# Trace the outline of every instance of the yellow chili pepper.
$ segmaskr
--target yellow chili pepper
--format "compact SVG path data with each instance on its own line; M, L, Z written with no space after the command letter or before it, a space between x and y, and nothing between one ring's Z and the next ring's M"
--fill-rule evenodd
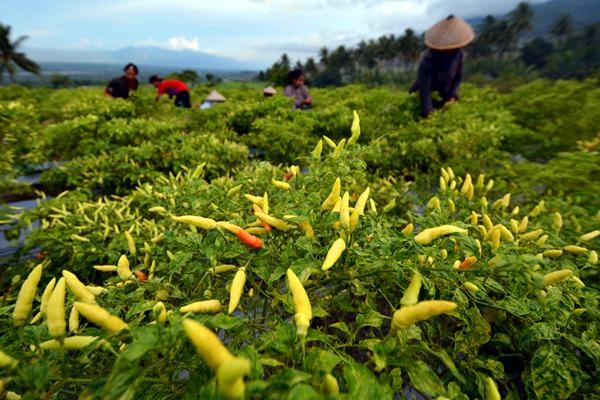
M349 140L348 141L348 145L352 145L356 143L356 142L360 136L361 132L360 123L360 119L356 111L354 109L353 114L353 119L351 127L351 136Z
M558 249L550 249L552 250L547 250L543 252L544 257L558 257L562 255L563 253L563 251Z
M289 183L283 181L275 180L273 177L272 181L271 181L274 187L281 190L289 190L291 187Z
M421 287L421 276L418 271L414 271L412 276L411 281L409 285L405 291L403 296L400 301L400 303L403 307L407 306L411 306L418 303L418 298Z
M526 232L528 226L528 222L529 220L528 216L524 216L520 222L519 227L519 233L523 233Z
M17 299L13 313L14 326L21 326L25 324L31 312L34 299L37 291L37 287L41 277L43 268L42 264L38 264L30 273L22 285L17 297Z
M553 220L553 226L557 231L561 229L563 225L563 221L562 216L559 212L555 212L552 216Z
M162 301L158 301L153 307L152 312L153 317L155 321L161 324L165 322L167 317L167 311L165 306L163 302Z
M589 241L599 236L600 236L600 230L595 230L590 232L589 232L580 236L580 240L583 241Z
M226 197L229 198L234 196L240 192L243 186L243 184L239 184L228 190L227 194L226 192Z
M479 289L476 285L470 282L465 282L463 285L466 290L473 294L477 293Z
M252 203L257 205L261 207L263 207L263 202L264 198L262 197L252 195L248 194L245 194L244 197Z
M485 379L486 395L486 400L501 400L501 397L496 384L492 378L490 377L486 377Z
M57 340L53 339L40 343L40 348L44 350L53 350L63 348L66 350L80 350L85 348L98 339L98 336L72 336L64 338L61 347L61 342Z
M282 220L271 216L265 213L259 212L255 212L255 216L258 218L262 221L275 228L279 230L286 231L290 230L292 228L289 224Z
M62 337L66 331L65 308L66 285L64 278L60 278L53 291L48 301L48 305L46 311L48 330L51 335L56 338Z
M340 210L340 222L341 226L345 229L349 229L350 224L349 205L349 194L347 190L342 197L341 201Z
M198 227L208 230L215 229L217 228L217 222L213 219L196 216L190 215L186 215L182 216L170 216L175 221L184 223Z
M450 225L443 225L438 227L426 229L414 237L415 242L422 245L426 245L430 243L436 239L442 236L457 233L462 234L466 234L469 232L467 230L456 226Z
M69 332L76 333L79 328L79 314L77 309L78 308L73 306L70 313L68 321L69 331Z
M18 365L18 361L12 357L0 350L0 368L12 369L16 367ZM1 394L3 392L1 391L0 391Z
M293 296L295 313L294 319L297 327L297 335L301 338L305 337L312 318L312 310L310 301L306 292L302 284L294 272L288 268L287 273L288 285Z
M570 245L562 247L563 251L574 254L584 254L588 252L587 248L581 246L571 245Z
M385 213L389 212L393 209L395 208L396 204L396 198L394 198L386 204L383 209L383 213Z
M322 205L322 209L327 210L331 210L337 201L340 196L341 188L341 181L339 177L335 180L332 190L328 196L324 201Z
M560 270L545 274L543 278L544 284L546 286L562 281L572 276L574 271L566 269L562 269L564 270Z
M337 380L334 376L329 373L327 373L324 377L321 386L321 390L324 394L328 396L332 396L339 395L339 385Z
M32 319L29 324L33 324L37 322L46 314L47 304L50 297L55 286L56 282L56 278L52 278L52 279L46 286L41 297L40 310Z
M337 146L335 142L327 136L324 135L322 136L325 141L325 142L330 148L335 149Z
M344 138L340 140L340 141L336 146L333 153L332 154L333 159L338 159L342 152L345 146L346 140L345 138Z
M439 315L448 313L454 310L457 306L457 304L452 302L439 300L432 300L428 301L423 301L411 306L403 307L394 313L392 321L392 330L396 330L407 327L421 321L429 319Z
M315 158L320 158L321 156L323 147L323 143L322 139L320 139L312 152L312 157Z
M239 304L240 299L243 292L244 285L246 280L246 269L243 267L239 268L234 277L232 283L230 290L230 297L228 309L228 314L232 314Z
M126 238L128 245L128 249L130 253L132 256L136 256L137 252L137 250L135 242L132 236L128 231L124 231L124 234Z
M401 233L409 235L410 234L412 234L414 227L412 223L408 223L401 231Z
M183 314L190 312L195 313L218 313L221 309L221 304L219 300L203 300L205 301L200 301L189 304L185 306L180 307L180 312Z
M91 322L103 328L111 333L116 333L129 328L128 324L118 317L111 314L105 309L102 307L94 304L90 304L79 302L75 302L73 307L77 307L78 312Z
M122 255L118 260L117 271L122 281L125 281L131 278L133 274L132 273L129 266L130 265L128 260L126 256Z
M527 233L522 234L519 239L522 241L526 241L535 240L543 233L543 230L542 229L538 229Z
M65 280L66 284L69 289L77 299L83 302L90 303L95 303L95 297L77 277L76 275L67 270L63 270L62 274Z
M338 260L343 252L346 248L346 244L343 238L338 238L332 245L328 251L326 257L322 266L322 270L326 271L332 267Z

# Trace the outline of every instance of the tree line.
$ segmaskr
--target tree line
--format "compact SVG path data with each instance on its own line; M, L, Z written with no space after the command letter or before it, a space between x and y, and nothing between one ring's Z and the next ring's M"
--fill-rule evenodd
M503 18L487 15L476 28L477 35L475 41L465 49L469 60L469 72L498 77L505 71L514 71L515 64L525 72L535 70L543 76L551 78L583 78L597 72L600 67L600 24L590 25L576 32L571 16L564 14L557 17L546 35L528 41L523 36L532 30L534 11L528 3L521 2ZM269 68L259 73L256 79L260 81L269 81L277 85L285 85L288 72L293 68L303 69L310 84L317 86L326 86L357 82L370 84L404 82L413 76L421 54L425 50L424 34L419 35L409 28L400 36L392 34L381 36L377 39L363 40L351 47L341 45L333 49L321 47L316 58L310 57L303 62L299 60L294 64L286 52Z

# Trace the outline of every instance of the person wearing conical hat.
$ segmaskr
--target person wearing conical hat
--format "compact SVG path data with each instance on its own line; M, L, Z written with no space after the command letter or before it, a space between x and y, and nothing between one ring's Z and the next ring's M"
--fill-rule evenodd
M263 93L264 97L271 97L275 95L276 94L276 90L271 86L267 86L269 87L264 88Z
M425 43L428 48L420 61L417 78L411 87L410 93L418 92L421 100L421 112L424 117L430 114L434 109L442 106L446 103L451 103L459 99L459 88L463 77L464 55L462 48L472 42L475 36L473 29L469 24L460 18L451 15L432 26L425 34ZM438 92L442 99L439 103L432 100L432 92Z
M204 100L204 102L200 105L199 109L206 109L211 107L217 103L225 102L226 98L218 92L216 90L212 90L207 96Z

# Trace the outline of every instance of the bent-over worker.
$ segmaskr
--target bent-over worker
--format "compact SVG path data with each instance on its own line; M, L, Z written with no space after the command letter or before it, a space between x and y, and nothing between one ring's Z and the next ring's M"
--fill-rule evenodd
M429 28L425 36L425 43L428 48L421 59L416 80L411 87L410 93L419 92L421 104L421 115L426 116L436 108L440 108L446 103L451 103L459 99L459 88L463 77L464 55L462 48L469 44L474 39L475 34L471 26L460 18L451 15ZM432 94L436 90L443 99L439 102L432 101Z

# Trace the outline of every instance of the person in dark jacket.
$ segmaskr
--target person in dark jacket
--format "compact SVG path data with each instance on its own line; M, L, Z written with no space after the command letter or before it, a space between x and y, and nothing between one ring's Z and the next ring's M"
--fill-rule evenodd
M138 89L138 83L137 76L139 72L137 67L134 63L129 63L123 68L124 75L120 77L114 79L109 82L105 90L105 95L110 96L114 98L120 98L127 99L131 93Z
M185 83L179 80L173 79L162 80L158 75L154 75L149 78L149 82L156 88L157 88L156 101L164 94L168 94L171 99L174 95L175 97L174 103L176 107L191 108L189 90L185 84Z
M416 80L410 88L410 93L418 92L421 100L421 114L426 117L436 108L440 108L445 104L457 101L459 97L459 88L463 77L464 57L463 48L473 40L475 35L471 26L460 18L451 15L445 19L437 23L428 30L425 36L425 43L428 48L421 59ZM432 92L438 92L443 100L436 102L432 101Z

